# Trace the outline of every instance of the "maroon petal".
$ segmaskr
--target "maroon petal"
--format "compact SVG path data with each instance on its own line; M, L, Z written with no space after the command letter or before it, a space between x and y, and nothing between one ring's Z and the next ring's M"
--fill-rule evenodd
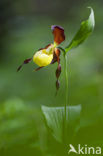
M55 64L53 63L58 62L59 64L60 60L60 50L57 48L55 48L55 50L53 54L53 58L51 64Z
M60 50L57 48L55 48L55 52L57 59L58 65L60 62Z
M57 62L57 57L54 51L53 56L53 58L51 62L51 64L55 64L53 63Z
M37 51L41 50L46 49L50 46L52 45L50 44L49 44L44 47L46 48L41 48Z
M39 67L34 70L37 71L41 69L42 68L44 67Z
M57 48L55 48L55 49L52 62L50 63L52 64L56 62L58 62L58 67L57 65L56 74L55 72L57 80L56 81L56 94L57 96L57 92L60 86L59 78L61 73L61 69L60 58L60 50Z
M17 68L17 72L21 69L23 65L21 65Z
M51 27L54 37L54 41L58 44L59 44L65 40L65 38L64 29L60 26L55 25L51 26Z
M24 64L28 64L31 60L33 58L29 58L29 59L24 60Z
M24 64L28 64L32 59L33 58L31 58L24 60L24 62L17 68L17 72L21 69Z
M59 62L57 69L56 70L56 79L57 77L56 84L56 89L58 92L58 90L60 86L59 78L61 73L61 66Z
M50 46L52 45L50 44L47 45L47 47L46 45L44 49L46 49Z
M61 65L59 64L56 71L56 75L57 79L58 79L61 73Z

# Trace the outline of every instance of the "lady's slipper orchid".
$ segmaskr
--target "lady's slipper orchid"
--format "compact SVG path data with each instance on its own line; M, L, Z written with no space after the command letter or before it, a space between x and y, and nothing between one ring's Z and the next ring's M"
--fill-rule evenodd
M51 25L52 32L54 36L54 43L52 44L47 45L45 48L42 48L33 55L33 57L28 59L24 60L23 64L19 66L20 67L16 70L19 71L23 65L28 63L32 60L34 60L32 61L40 67L36 69L36 71L50 64L52 64L56 62L58 62L58 66L56 72L57 81L56 82L56 87L58 90L59 86L59 79L58 81L61 72L60 57L60 51L57 47L60 43L64 41L65 39L64 29L63 28L59 26L53 25L52 27Z

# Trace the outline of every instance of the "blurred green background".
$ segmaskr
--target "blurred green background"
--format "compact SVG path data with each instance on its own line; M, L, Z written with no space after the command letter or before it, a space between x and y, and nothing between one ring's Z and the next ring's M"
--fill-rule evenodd
M96 146L103 146L103 0L57 0L53 1L49 0L9 0L0 1L0 156L18 155L53 156L49 150L49 144L53 141L53 137L49 142L48 131L45 124L43 115L41 111L41 105L54 106L64 106L65 102L65 89L64 66L64 62L62 54L61 55L62 73L60 79L61 85L57 96L55 96L56 89L55 88L55 80L56 82L55 72L57 64L46 67L37 72L32 71L37 67L33 62L25 66L20 72L16 72L17 68L22 62L25 59L30 57L39 49L46 46L48 44L53 42L53 36L51 32L51 25L60 25L65 28L66 40L61 45L65 47L70 41L80 26L81 21L87 19L89 12L88 6L91 6L94 10L95 14L96 26L92 35L80 46L76 49L72 50L68 55L69 88L69 105L75 105L82 104L82 111L80 119L79 129L76 135L74 143L79 142ZM62 147L56 143L57 147ZM55 153L55 149L50 150ZM59 154L53 154L57 156Z

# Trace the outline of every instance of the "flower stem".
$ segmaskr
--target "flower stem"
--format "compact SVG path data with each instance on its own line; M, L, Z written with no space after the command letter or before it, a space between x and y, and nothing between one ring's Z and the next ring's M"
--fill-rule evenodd
M66 90L65 95L65 100L64 113L64 130L63 128L64 132L63 130L64 134L63 136L65 137L63 138L64 140L64 145L66 142L67 128L67 104L69 107L68 100L68 65L67 58L67 54L64 48L60 47L57 47L61 50L62 50L64 58L64 63L65 77L65 92Z
M64 62L65 76L65 80L66 86L65 84L66 89L65 98L65 102L64 115L64 122L65 130L65 134L66 135L67 123L66 120L67 122L67 112L68 98L68 70L67 66L68 68L67 61L67 55L68 54L64 53ZM66 140L66 136L65 136L65 141Z
M65 104L65 119L66 117L66 108L68 104L68 76L67 63L67 55L65 53L65 77L66 89L66 97L65 101L66 99Z

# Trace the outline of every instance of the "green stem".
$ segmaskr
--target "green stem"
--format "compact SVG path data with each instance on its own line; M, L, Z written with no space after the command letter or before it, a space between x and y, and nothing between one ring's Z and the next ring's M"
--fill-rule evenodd
M67 55L66 54L64 55L65 59L65 79L66 87L66 91L65 104L65 121L66 119L66 108L68 104L68 74L67 61Z
M65 109L64 122L65 126L64 124L65 128L65 134L66 136L67 123L66 125L67 121L66 123L67 117L67 112L68 98L68 70L67 66L68 68L67 61L67 55L68 54L64 53L64 62L65 76L65 80L66 86L65 84L66 89L65 100ZM66 139L66 138L65 137L65 139Z
M67 127L67 104L69 107L68 100L68 69L67 58L67 54L64 48L61 47L57 47L61 50L62 50L64 58L64 63L65 77L65 88L66 86L65 90L66 88L65 99L64 113L64 136L63 134L64 138L64 143L66 143Z

